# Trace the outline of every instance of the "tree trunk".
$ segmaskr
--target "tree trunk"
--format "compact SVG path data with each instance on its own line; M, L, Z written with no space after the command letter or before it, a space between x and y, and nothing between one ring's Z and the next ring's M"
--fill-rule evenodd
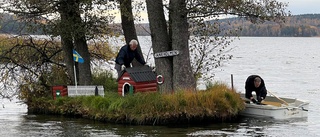
M152 44L153 50L154 53L167 51L171 50L171 48L169 44L169 39L166 22L163 9L163 5L162 0L146 0L147 8L148 12L148 16L151 33ZM171 65L172 67L172 57L166 57L164 58L155 58L156 71L158 75L162 75L163 76L165 80L163 84L158 86L159 87L159 91L166 92L171 92L173 89L172 79L173 71Z
M130 44L129 43L132 39L136 39L138 41L137 35L134 22L134 18L133 16L131 0L119 0L120 2L121 21L122 28L124 33L126 44ZM143 56L140 43L137 49L140 55L144 60ZM140 66L141 64L137 61L134 58L134 61L132 63L133 66Z
M87 44L86 43L85 36L83 36L79 38L75 38L75 42L76 48L78 52L82 57L84 59L84 63L78 63L78 70L79 72L77 76L78 76L79 80L79 85L91 85L92 83L92 79L90 61L90 55Z
M187 15L186 2L183 0L171 0L170 3L170 10L172 35L172 48L173 50L177 50L180 52L178 56L174 56L173 59L173 83L174 91L182 90L184 89L195 90L196 88L196 84L192 69L190 62L190 56L188 43L189 35L188 28Z
M88 48L88 46L86 40L85 32L86 32L85 24L83 24L80 13L79 8L78 2L76 5L74 16L74 20L73 18L74 24L72 25L76 25L73 27L75 28L74 39L75 48L84 60L84 62L82 63L78 63L78 73L77 75L79 79L79 85L91 85L92 83L91 67L90 64L91 64L90 55Z
M67 65L67 69L70 77L72 78L73 84L75 84L74 77L74 64L72 48L76 47L77 52L82 56L84 60L84 64L78 63L76 63L76 69L77 80L79 80L79 85L90 85L92 80L91 74L90 61L90 56L86 42L85 36L85 32L86 30L82 22L79 9L79 3L76 3L78 2L71 0L67 0L69 1L61 1L61 7L59 7L59 11L61 18L61 28L60 33L62 40L62 44L64 52L65 52L66 58L65 60Z
M72 41L71 41L67 38L65 36L61 35L62 50L63 50L65 56L64 60L66 65L67 73L69 77L70 78L72 83L69 84L75 84L74 70L73 67L74 67L73 60L73 55L72 53L73 45Z
M58 10L59 10L60 16L61 18L60 25L59 25L61 30L60 31L61 41L62 49L64 53L65 57L64 60L66 65L67 73L70 78L72 82L71 84L75 84L74 69L73 52L72 53L73 46L72 35L70 31L69 32L70 27L66 24L69 24L70 21L68 13L68 8L67 3L63 2L61 2L61 5Z

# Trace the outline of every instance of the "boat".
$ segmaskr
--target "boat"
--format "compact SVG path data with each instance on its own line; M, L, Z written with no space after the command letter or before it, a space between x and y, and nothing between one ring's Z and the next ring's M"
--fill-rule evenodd
M246 105L244 110L240 112L240 115L248 117L261 117L272 118L278 120L282 120L296 118L307 118L308 116L308 111L309 103L310 102L297 99L279 97L275 96L267 96L266 99L261 102L261 104L258 104L251 102L247 99L246 99L244 94L240 94L242 99L245 101L245 105Z

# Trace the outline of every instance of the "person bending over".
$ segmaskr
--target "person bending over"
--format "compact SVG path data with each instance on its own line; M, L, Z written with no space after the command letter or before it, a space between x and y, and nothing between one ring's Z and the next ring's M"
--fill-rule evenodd
M266 89L264 81L260 76L256 75L252 75L248 77L245 83L245 91L246 89L245 97L249 99L254 103L260 104L262 100L264 100L266 97L267 93L267 89ZM256 95L256 99L253 97L252 92L255 91Z
M137 50L138 44L137 40L133 39L128 43L130 44L127 44L122 47L121 48L116 58L115 63L115 68L117 71L118 75L118 77L123 69L124 71L124 68L128 68L131 67L131 62L132 62L134 58L140 63L143 65L147 64L146 63L142 57L140 55Z

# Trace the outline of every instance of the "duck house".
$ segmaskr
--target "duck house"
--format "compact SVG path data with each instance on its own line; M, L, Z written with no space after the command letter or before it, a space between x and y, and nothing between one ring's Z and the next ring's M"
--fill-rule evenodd
M131 93L131 94L139 92L156 92L157 88L157 80L156 75L149 66L139 66L137 67L127 68L121 72L119 78L117 79L118 85L118 91L119 95L125 96L126 94Z

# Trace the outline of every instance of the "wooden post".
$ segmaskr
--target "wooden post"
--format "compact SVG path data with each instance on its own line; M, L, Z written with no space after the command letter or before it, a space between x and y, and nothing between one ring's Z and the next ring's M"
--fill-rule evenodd
M234 92L233 79L233 74L231 74L231 87Z

